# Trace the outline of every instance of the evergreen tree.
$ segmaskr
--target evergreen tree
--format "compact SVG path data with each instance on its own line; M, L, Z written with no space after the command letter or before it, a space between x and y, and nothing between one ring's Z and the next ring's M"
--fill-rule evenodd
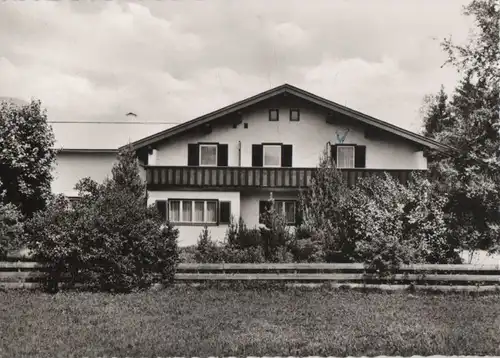
M444 130L453 125L453 118L451 115L448 102L448 98L443 85L437 95L431 96L427 99L427 107L424 119L424 126L423 135L430 138L435 139Z
M498 250L500 227L499 205L500 201L500 164L499 157L500 139L499 106L500 50L499 46L500 26L500 15L498 3L492 0L473 0L465 9L465 15L474 16L478 31L474 32L466 45L455 45L449 40L443 41L443 47L449 56L447 63L455 67L462 78L455 90L449 107L450 121L435 138L455 148L451 155L444 157L431 156L430 166L438 175L442 189L449 193L449 200L446 209L449 213L448 220L451 235L459 239L462 248L473 251L479 249Z

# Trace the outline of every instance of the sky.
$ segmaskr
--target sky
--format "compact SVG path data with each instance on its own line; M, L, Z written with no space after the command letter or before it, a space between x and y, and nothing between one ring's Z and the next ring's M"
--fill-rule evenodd
M456 42L464 42L473 23L461 13L465 0L213 0L69 1L0 1L0 98L13 98L17 101L41 100L50 121L94 121L129 122L122 124L52 123L59 148L114 148L191 119L284 83L288 83L338 103L410 130L420 131L422 118L421 109L424 96L438 91L442 83L451 90L458 79L453 68L441 67L446 58L439 41L451 35ZM137 113L137 117L125 116L129 112Z

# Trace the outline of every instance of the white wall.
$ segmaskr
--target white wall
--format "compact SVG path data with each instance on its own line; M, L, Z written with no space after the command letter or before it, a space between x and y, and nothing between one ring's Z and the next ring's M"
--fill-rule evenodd
M106 177L111 175L111 170L113 165L116 160L116 153L71 153L59 152L56 159L56 164L53 171L54 179L51 185L53 193L63 194L76 197L77 193L74 189L75 184L81 179L85 177L89 177L98 182L102 182Z
M156 200L183 199L206 199L204 200L215 199L221 201L231 201L231 213L235 218L239 218L240 214L240 192L206 191L150 191L148 194L148 205L154 204ZM179 246L186 246L195 245L204 226L182 225L175 225L179 230L179 238L178 240ZM208 228L214 241L221 241L224 239L228 225L225 224L221 224L217 226L208 226Z
M322 152L326 147L328 142L337 143L336 131L343 133L344 129L351 128L344 143L366 145L366 167L384 169L426 169L428 165L422 151L418 151L416 145L393 137L389 140L385 139L369 139L365 138L363 129L358 125L354 124L349 127L342 125L325 123L326 113L310 109L301 109L300 122L290 122L289 117L289 108L282 107L280 111L280 119L277 123L268 121L268 108L256 110L243 115L243 123L236 128L232 128L231 124L220 125L208 134L191 134L173 138L158 146L156 157L156 165L175 165L182 166L187 165L187 144L202 141L227 143L229 152L228 165L233 166L238 166L238 141L241 141L241 166L251 166L252 158L251 154L252 144L258 144L264 142L281 142L285 144L293 144L293 167L315 167ZM248 122L248 129L244 128L243 124Z

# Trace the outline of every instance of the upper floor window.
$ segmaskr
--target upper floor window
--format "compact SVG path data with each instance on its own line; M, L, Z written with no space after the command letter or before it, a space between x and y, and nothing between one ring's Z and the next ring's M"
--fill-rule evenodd
M217 144L200 144L199 147L200 166L217 166Z
M355 166L355 146L344 146L338 145L337 148L337 158L336 162L338 168L354 168Z
M331 150L331 155L332 159L336 164L337 168L366 168L366 145L346 144L338 144L336 145L332 145Z
M281 167L282 147L281 145L263 145L263 166L266 167Z
M290 121L299 121L300 119L300 113L299 109L290 109Z
M279 110L277 109L270 109L269 112L269 121L279 121Z

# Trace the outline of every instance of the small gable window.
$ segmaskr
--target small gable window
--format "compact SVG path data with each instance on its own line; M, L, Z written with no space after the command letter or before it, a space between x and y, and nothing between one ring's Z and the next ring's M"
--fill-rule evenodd
M281 149L281 145L263 145L263 166L266 167L280 167L281 165L281 158L282 154Z
M200 166L217 166L217 144L200 144L199 147Z
M299 121L300 119L300 113L299 109L290 109L290 121Z
M279 121L279 110L277 109L270 109L269 112L269 121Z

